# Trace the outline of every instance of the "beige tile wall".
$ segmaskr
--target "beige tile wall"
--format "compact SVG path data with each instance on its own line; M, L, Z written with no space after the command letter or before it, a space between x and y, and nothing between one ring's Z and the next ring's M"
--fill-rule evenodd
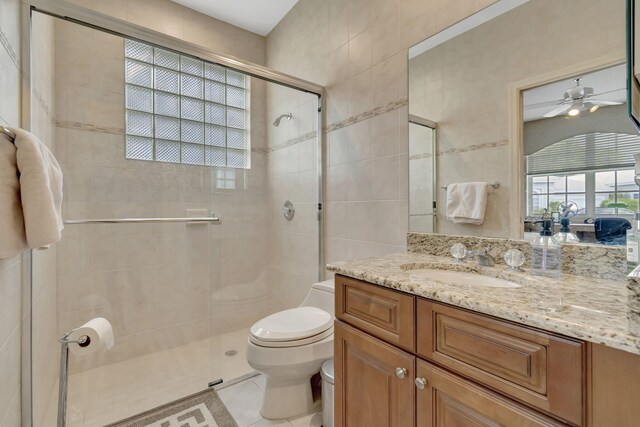
M510 84L618 52L623 52L625 45L625 0L596 0L585 3L579 0L562 1L541 0L528 3L411 60L410 67L410 112L439 123L438 134L438 182L443 184L464 181L499 181L502 185L499 190L490 189L485 223L481 226L454 224L444 219L445 191L438 191L438 232L446 234L509 237L509 206L520 201L509 200L510 185L508 88ZM565 34L566 19L569 15L591 29L581 36ZM480 145L479 149L468 149L474 145Z
M332 0L325 1L301 0L267 37L267 66L325 85L328 92L325 115L326 126L349 120L350 125L332 131L327 134L325 197L325 253L327 262L350 258L404 251L408 226L407 89L407 48L493 2L492 1L408 0ZM393 110L364 120L356 116L403 99Z

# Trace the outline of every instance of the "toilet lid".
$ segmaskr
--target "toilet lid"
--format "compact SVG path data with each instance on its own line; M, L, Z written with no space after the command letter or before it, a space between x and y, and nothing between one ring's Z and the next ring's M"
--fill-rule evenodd
M299 340L319 334L329 329L333 325L333 320L331 315L323 310L313 307L299 307L293 309L282 311L271 315L260 320L253 325L250 330L251 335L258 340L267 342L278 341L288 341Z

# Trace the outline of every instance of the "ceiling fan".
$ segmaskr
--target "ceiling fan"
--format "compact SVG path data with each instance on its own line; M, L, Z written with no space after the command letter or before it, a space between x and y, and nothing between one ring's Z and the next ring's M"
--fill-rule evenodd
M564 93L564 97L555 108L544 115L545 118L551 118L563 114L567 114L573 118L583 112L595 112L601 106L609 106L623 104L619 102L599 100L594 98L594 89L590 87L581 86L581 78L575 78L576 86L569 89Z

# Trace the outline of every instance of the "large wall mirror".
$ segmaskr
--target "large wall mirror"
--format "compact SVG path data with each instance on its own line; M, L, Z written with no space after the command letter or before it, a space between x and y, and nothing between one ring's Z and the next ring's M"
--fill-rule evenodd
M409 114L435 124L434 169L421 174L410 168L410 209L414 198L434 197L432 230L436 233L521 238L536 232L536 221L548 214L558 220L564 216L571 217L573 231L585 242L616 244L595 233L603 223L624 227L639 208L639 189L633 180L634 154L640 151L640 137L627 112L626 53L626 0L502 0L411 48L409 52ZM446 218L447 184L467 182L489 182L486 207L482 224L455 223ZM428 231L424 221L410 216L410 231ZM421 145L414 142L410 144L410 160L420 156L412 149Z

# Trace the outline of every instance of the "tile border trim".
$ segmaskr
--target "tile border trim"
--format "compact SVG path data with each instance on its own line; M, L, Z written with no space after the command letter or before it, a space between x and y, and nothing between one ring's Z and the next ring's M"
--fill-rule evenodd
M323 133L328 133L357 123L400 108L408 105L408 98L402 98L382 106L378 107L372 109L338 122L333 123L323 128Z
M109 127L104 127L98 126L91 124L79 122L68 121L58 120L54 120L54 126L60 128L80 130L111 134L122 135L124 136L125 132L125 128Z

